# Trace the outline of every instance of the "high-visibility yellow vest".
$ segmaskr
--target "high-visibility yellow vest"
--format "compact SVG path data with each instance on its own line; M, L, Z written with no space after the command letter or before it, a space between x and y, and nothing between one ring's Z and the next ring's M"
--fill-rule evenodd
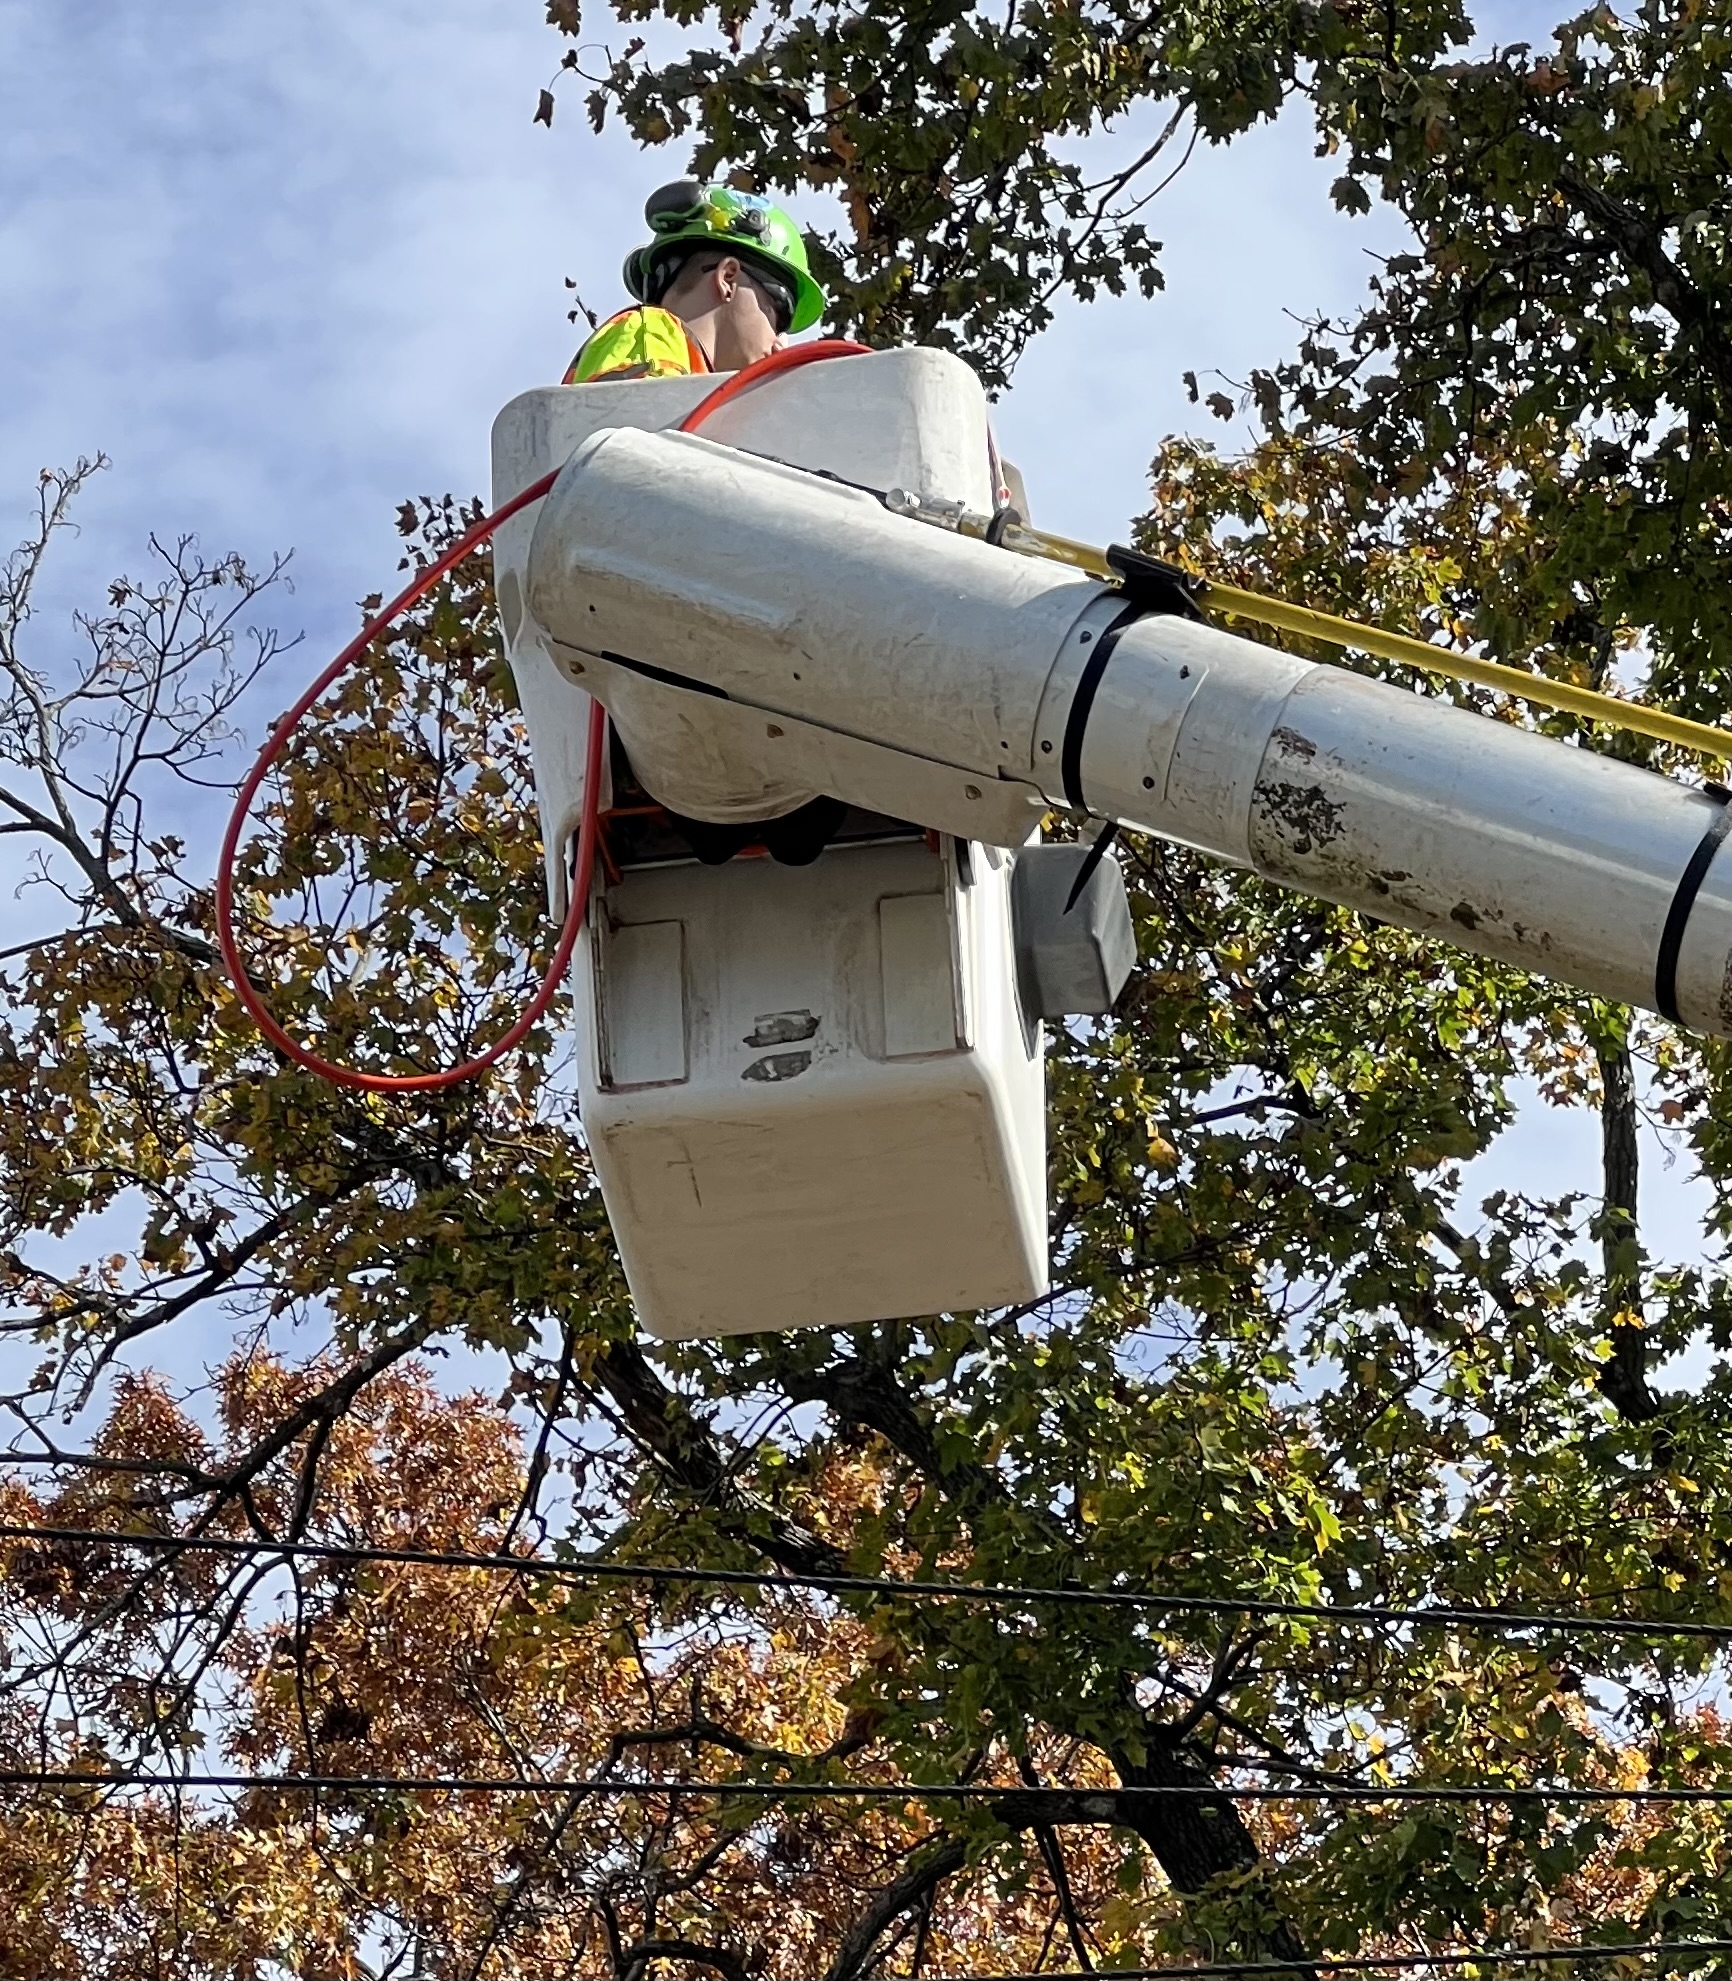
M580 349L562 381L569 385L603 378L631 378L708 373L713 367L680 318L657 306L635 306L622 311L600 325Z

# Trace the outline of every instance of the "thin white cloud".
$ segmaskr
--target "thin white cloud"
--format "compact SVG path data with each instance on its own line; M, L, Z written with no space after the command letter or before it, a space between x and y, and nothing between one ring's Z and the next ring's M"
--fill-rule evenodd
M573 273L593 306L612 305L645 190L682 161L638 154L618 133L592 139L571 89L552 133L530 124L534 95L561 46L530 11L494 13L483 30L460 0L415 6L313 0L292 10L212 9L178 0L131 13L0 0L0 511L23 493L36 467L100 445L117 469L87 507L82 563L131 559L147 528L196 528L213 545L296 550L300 609L320 635L348 623L354 598L390 578L392 509L405 494L480 489L491 416L517 389L559 374L571 345L561 278ZM1198 157L1150 214L1167 245L1168 291L1157 301L1065 308L1000 415L1043 514L1079 533L1117 534L1142 501L1143 469L1163 429L1197 422L1177 383L1182 369L1269 362L1292 342L1283 308L1346 307L1363 283L1359 243L1378 231L1332 217L1301 119Z
M310 4L291 10L212 10L175 0L136 13L12 3L0 18L0 512L14 513L38 467L102 447L117 467L86 506L82 578L137 557L146 531L196 528L212 547L297 548L301 608L321 630L350 622L354 597L390 579L395 502L417 491L472 493L484 485L490 417L510 394L563 368L570 344L561 282L598 232L622 251L640 193L630 146L587 142L575 116L551 134L529 124L537 85L557 57L557 43L529 12L477 31L472 9L444 0L423 6Z
M562 277L574 275L592 306L613 307L645 191L684 165L675 154L641 155L615 131L593 140L572 89L552 133L530 124L535 93L561 52L533 6L479 10L461 0L312 0L273 9L172 0L126 9L81 0L0 0L0 537L16 536L37 469L102 447L116 466L83 506L84 535L63 554L51 595L68 603L118 568L143 564L146 533L197 530L211 551L295 549L297 591L277 617L310 637L271 690L276 707L354 623L354 600L391 582L398 548L390 518L405 495L484 490L489 426L496 409L525 386L559 376L573 343ZM1204 150L1148 216L1166 246L1163 296L1063 309L998 414L1005 444L1026 472L1038 518L1083 538L1117 536L1144 503L1146 462L1167 429L1222 431L1183 400L1180 372L1268 364L1292 348L1291 312L1346 311L1363 289L1366 246L1385 252L1400 236L1387 216L1353 224L1334 215L1302 115L1220 150ZM1541 12L1510 3L1497 16L1502 38L1541 31ZM1576 1174L1592 1179L1592 1148L1572 1136Z

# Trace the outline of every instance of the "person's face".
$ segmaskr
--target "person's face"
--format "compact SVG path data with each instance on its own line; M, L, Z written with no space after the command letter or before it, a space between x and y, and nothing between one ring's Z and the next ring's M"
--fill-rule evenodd
M671 286L662 303L690 324L703 324L700 336L711 362L718 370L737 370L757 361L782 345L779 322L786 304L738 256L694 257Z
M718 370L740 369L768 355L781 345L777 307L771 295L744 264L730 257L716 270L716 280L722 293L716 361Z

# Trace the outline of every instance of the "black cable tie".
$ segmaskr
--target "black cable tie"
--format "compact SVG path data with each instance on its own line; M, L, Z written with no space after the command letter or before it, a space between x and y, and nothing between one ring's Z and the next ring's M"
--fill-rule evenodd
M1117 594L1127 601L1124 609L1105 630L1080 676L1067 717L1061 752L1061 777L1068 804L1075 810L1088 811L1081 778L1081 760L1094 699L1120 636L1127 627L1141 617L1163 614L1201 621L1204 617L1198 600L1203 583L1180 568L1118 544L1109 547L1105 558L1118 579Z
M1677 1002L1677 968L1690 917L1701 887L1719 849L1732 827L1732 793L1723 785L1711 783L1704 786L1704 793L1715 801L1717 808L1680 878L1670 904L1656 956L1654 1003L1659 1013L1674 1023L1683 1023Z
M1119 823L1115 820L1107 823L1094 840L1070 890L1062 912L1067 915L1075 906L1100 866L1119 831Z

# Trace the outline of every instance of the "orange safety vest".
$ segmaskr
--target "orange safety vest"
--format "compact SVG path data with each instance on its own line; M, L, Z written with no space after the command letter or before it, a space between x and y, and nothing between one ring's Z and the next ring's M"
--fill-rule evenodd
M577 384L602 378L621 379L710 373L711 363L679 317L657 306L632 306L602 323L578 351L562 383Z

